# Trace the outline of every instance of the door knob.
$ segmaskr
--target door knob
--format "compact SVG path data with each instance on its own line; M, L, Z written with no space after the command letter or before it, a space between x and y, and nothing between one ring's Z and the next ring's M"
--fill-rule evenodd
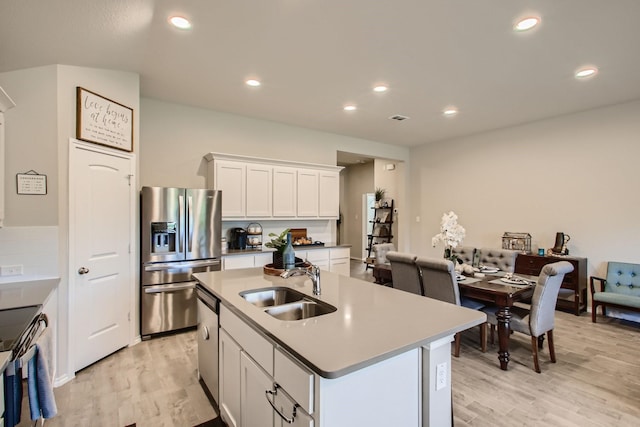
M83 275L89 273L90 270L88 268L82 267L78 270L78 274Z

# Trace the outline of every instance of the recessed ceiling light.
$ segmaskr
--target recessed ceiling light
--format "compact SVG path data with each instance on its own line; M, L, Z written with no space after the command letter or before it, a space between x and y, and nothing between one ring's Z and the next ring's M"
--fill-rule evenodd
M514 26L514 30L520 32L529 30L533 28L538 25L541 21L540 17L534 16L533 17L529 17L519 20Z
M173 16L169 18L169 22L174 26L177 28L182 29L190 29L191 25L190 21L183 17L179 16Z
M257 80L253 79L250 79L245 81L245 83L249 86L255 87L259 87L261 84L261 82Z
M343 107L344 111L355 111L357 109L356 105L350 104L348 105L346 105Z
M595 67L590 67L592 66L588 67L585 67L580 69L575 72L575 77L578 79L584 79L589 78L594 76L598 73L598 69Z
M456 107L450 106L452 107L448 107L443 110L442 113L445 117L450 117L454 116L458 114L458 110Z
M389 88L385 85L378 85L373 88L374 92L386 92L388 89Z

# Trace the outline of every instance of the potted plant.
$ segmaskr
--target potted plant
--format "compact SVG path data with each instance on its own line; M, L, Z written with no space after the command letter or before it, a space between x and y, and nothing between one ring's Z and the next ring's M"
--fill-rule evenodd
M287 243L287 235L291 230L288 228L281 233L279 235L275 233L269 233L268 237L273 237L270 241L265 243L266 247L275 249L275 252L273 252L273 268L282 269L283 267L283 253Z
M383 199L386 192L386 190L382 188L378 187L377 187L374 194L375 196L376 207L380 207L381 206L381 202Z

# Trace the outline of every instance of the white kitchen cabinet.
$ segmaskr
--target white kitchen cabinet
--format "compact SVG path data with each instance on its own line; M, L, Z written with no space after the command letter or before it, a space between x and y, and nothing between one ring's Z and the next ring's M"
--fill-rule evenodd
M272 216L272 201L273 197L272 184L273 168L268 165L249 163L246 166L246 217L256 217L267 218ZM223 195L223 205L225 199Z
M264 371L243 351L241 354L241 411L242 427L269 427L274 425L274 412L267 400L265 391L272 390L273 386L272 378Z
M247 268L251 268L255 266L255 259L254 255L235 255L231 256L223 256L223 270L227 270Z
M222 257L222 270L228 270L246 268L260 267L273 262L273 256L272 252L266 252L264 253L245 254L235 255L226 255Z
M290 167L273 167L273 217L296 217L297 213L297 172L296 168Z
M346 276L350 276L350 248L346 247L341 247L337 248L329 248L329 270L336 273Z
M329 270L329 249L311 249L307 250L301 249L296 249L295 251L296 257L300 258L309 262L317 266L321 269L325 270Z
M219 404L220 414L225 423L230 427L239 427L242 425L241 412L241 380L240 376L241 368L241 347L228 335L224 329L220 328L219 343Z
M222 214L222 218L234 218L245 217L246 209L245 203L246 199L246 164L240 162L220 160L215 162L215 175L213 189L221 190L223 195Z
M417 348L334 379L320 377L311 371L309 367L278 345L267 339L267 337L222 304L220 312L220 393L220 407L223 420L230 426L241 427L261 426L265 427L289 425L311 427L346 427L372 425L381 425L380 416L385 425L419 426L419 422L422 396L419 392L421 381L420 369L435 370L434 361L422 361L421 349ZM451 339L444 339L445 344L440 351L443 356L449 357ZM380 393L380 384L392 386L393 393ZM270 395L282 417L273 410L266 398L266 394ZM296 414L291 425L282 418L291 418L295 406ZM389 424L390 419L398 423ZM265 393L268 389L274 393Z
M272 159L268 159L219 153L208 153L205 157L209 163L207 169L207 188L223 190L222 220L245 218L258 219L271 219L276 218L299 219L317 218L334 219L339 217L339 173L342 167Z
M321 171L319 174L318 189L318 217L334 218L337 219L339 216L339 172L329 171Z
M319 173L317 170L305 169L299 169L297 173L297 217L318 217L319 196L318 198L319 189L318 185L319 179Z

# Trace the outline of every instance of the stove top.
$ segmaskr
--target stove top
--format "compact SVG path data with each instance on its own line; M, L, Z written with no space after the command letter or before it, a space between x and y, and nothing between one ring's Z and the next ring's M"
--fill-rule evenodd
M42 305L34 305L0 310L0 351L13 351L20 337L29 327L42 308Z

